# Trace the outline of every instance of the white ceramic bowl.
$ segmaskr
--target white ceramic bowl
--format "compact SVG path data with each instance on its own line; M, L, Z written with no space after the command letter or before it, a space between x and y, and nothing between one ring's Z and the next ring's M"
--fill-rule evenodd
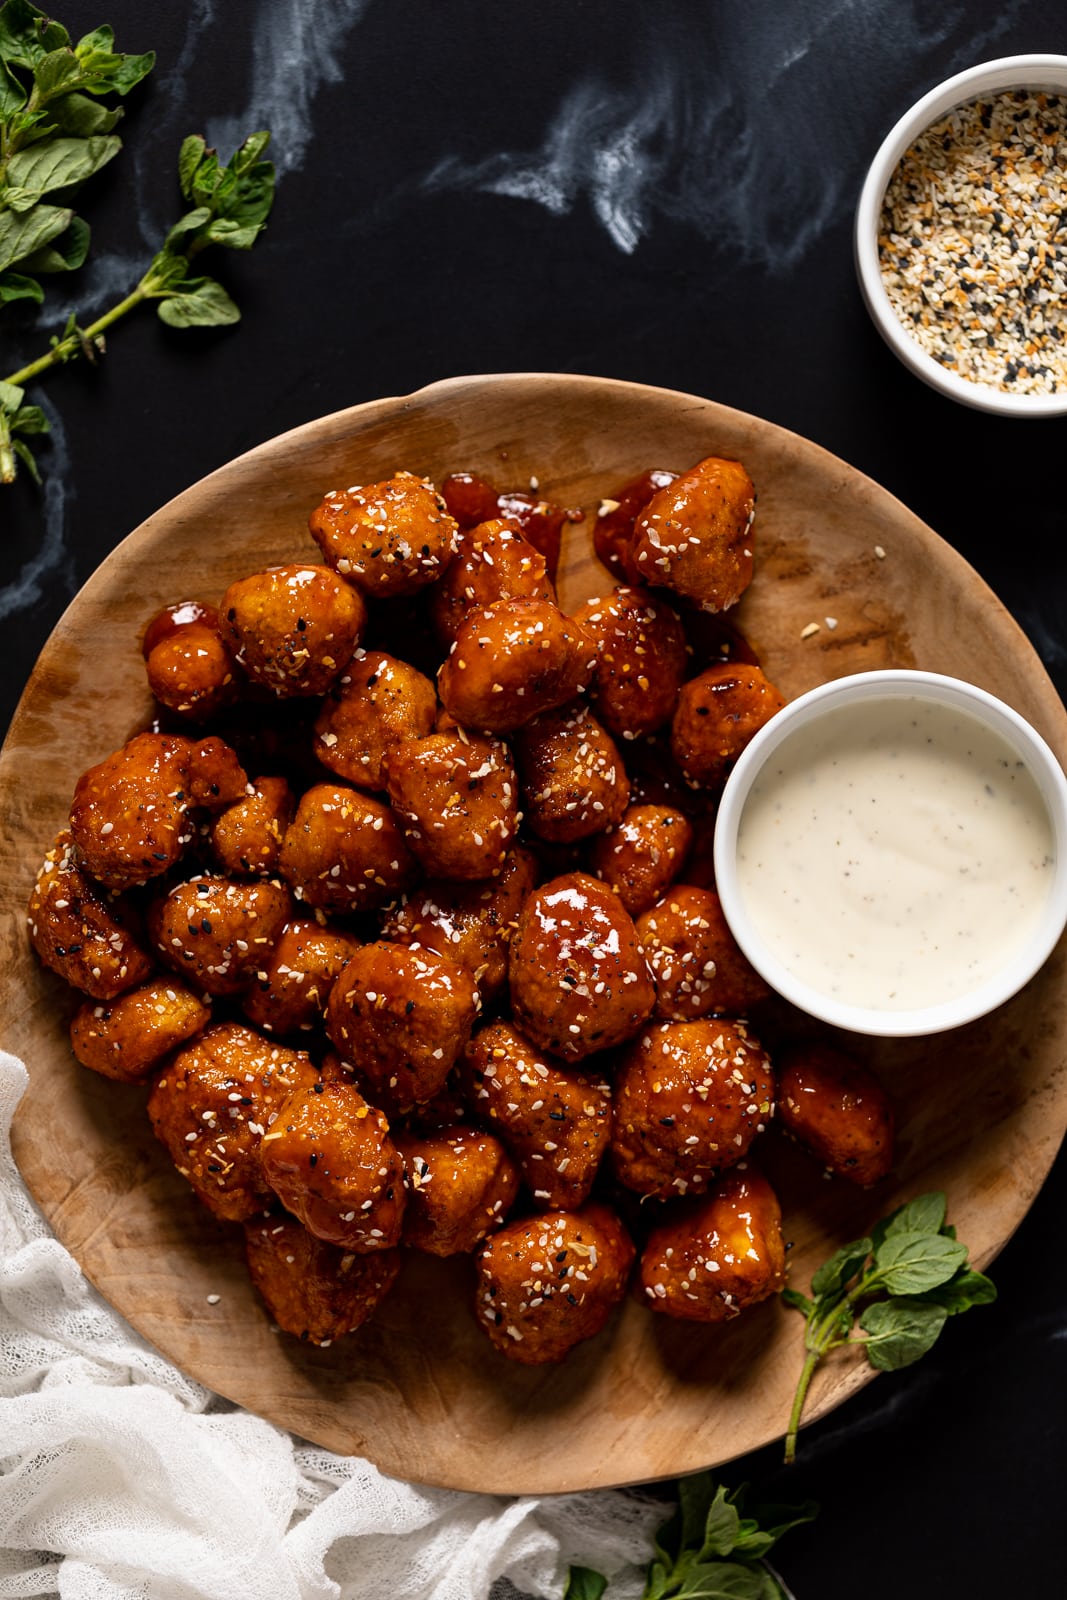
M1020 990L1046 961L1067 924L1067 777L1048 745L1017 712L977 686L938 674L896 669L856 674L817 687L793 701L760 730L741 755L727 783L718 813L714 845L716 885L727 921L744 954L770 985L793 1004L827 1023L865 1035L914 1036L941 1032L984 1016ZM1053 861L1034 920L1023 939L1003 920L1010 946L973 988L961 984L945 998L904 1009L852 1001L829 992L782 959L780 942L758 897L746 892L738 860L738 836L753 787L788 739L792 752L825 734L831 720L848 708L862 708L868 728L880 708L901 700L927 702L950 713L962 713L984 725L1022 761L1035 782L1050 825ZM829 873L809 895L811 939L818 940L833 916L835 887ZM896 875L904 859L887 852L886 873ZM819 807L816 830L834 826ZM776 834L764 853L785 851Z
M895 314L882 278L878 252L878 232L884 194L903 154L925 129L956 107L979 97L1014 89L1045 90L1067 94L1067 55L1030 54L1000 58L962 71L931 90L905 113L886 136L871 164L862 189L855 220L854 251L861 291L873 321L890 348L913 373L937 391L970 407L1006 416L1047 417L1067 413L1067 391L1046 395L1010 393L970 380L950 371L921 348Z

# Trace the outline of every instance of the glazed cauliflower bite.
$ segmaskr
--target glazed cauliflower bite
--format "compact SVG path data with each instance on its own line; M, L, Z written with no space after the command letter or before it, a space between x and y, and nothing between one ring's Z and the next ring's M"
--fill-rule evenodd
M169 977L149 981L109 1002L85 1002L71 1022L71 1045L78 1062L106 1077L125 1082L142 1081L165 1055L199 1033L212 1020L209 1007L177 980Z
M507 984L509 946L521 907L537 880L537 864L530 850L518 844L506 854L499 875L491 880L467 883L430 880L385 913L380 934L385 941L418 946L462 964L473 975L483 1006L496 998Z
M161 875L177 862L196 833L188 812L194 807L220 808L246 793L247 778L231 749L215 737L196 742L179 736L144 732L83 774L76 785L70 813L71 834L86 872L108 888L125 889Z
M533 833L551 843L573 843L604 831L619 822L629 799L629 781L616 745L585 703L576 701L563 708L538 715L517 732L515 741L523 792L524 816Z
M613 736L631 740L652 733L670 721L688 665L685 631L679 618L663 596L640 587L620 587L604 598L591 600L575 613L575 620L595 643L599 654L590 696L602 722Z
M666 587L705 611L719 612L737 603L753 576L752 528L755 512L755 492L751 480L741 463L710 456L656 492L636 518L630 551L633 567L644 584Z
M359 592L324 566L295 563L274 567L239 580L227 589L220 604L223 632L236 660L251 682L281 698L317 696L325 693L350 660L367 622L366 606Z
M785 1254L779 1203L768 1182L749 1164L743 1171L729 1172L703 1200L681 1202L669 1220L652 1231L639 1262L638 1281L646 1306L673 1318L714 1324L735 1318L742 1310L777 1293L785 1282Z
M389 1123L382 1112L369 1104L354 1086L339 1080L299 1088L279 1106L277 1118L264 1136L260 1150L263 1176L285 1207L317 1237L360 1254L389 1249L399 1243L405 1198L403 1161L389 1134Z
M160 958L189 982L211 996L234 996L249 986L260 972L294 909L289 889L277 880L263 879L238 880L215 874L202 874L175 885L167 894L150 903L147 926Z
M347 963L329 995L326 1024L329 1037L339 1054L356 1068L374 1096L393 1109L405 1110L436 1095L468 1040L479 1006L473 976L456 962L427 950L380 941L362 946Z
M624 1296L635 1248L615 1214L602 1204L590 1204L578 1212L555 1211L504 1226L485 1242L477 1259L478 1279L475 1302L476 1319L498 1351L526 1366L561 1361L575 1345L598 1334Z
M554 879L530 895L520 913L510 952L509 983L515 1026L535 1047L572 1062L624 1042L635 1034L652 1011L656 994L631 920L618 897L596 879L578 871Z
M779 1116L785 1131L814 1155L829 1173L866 1188L888 1175L894 1156L894 1112L887 1094L871 1072L843 1052L827 1044L809 1044L790 1049L781 1061L779 1087Z
M528 598L556 602L556 593L546 573L545 557L526 540L514 526L496 517L457 534L457 551L441 579L434 585L430 597L430 614L439 640L446 646L453 641L467 616L505 599Z
M595 647L579 626L546 600L517 599L502 601L469 617L463 624L438 675L438 692L445 708L460 726L488 733L509 733L539 713L563 705L587 687L595 669Z
M589 852L590 865L598 876L617 894L630 915L636 917L654 903L679 873L693 841L693 828L686 816L676 808L661 805L631 804L611 831L594 839ZM645 943L639 928L638 937Z
M360 940L348 930L309 919L288 920L269 952L264 955L250 987L244 993L241 1004L247 1019L265 1032L280 1035L308 1032L321 1023L332 986L342 969L360 948Z
M388 796L409 848L427 873L448 879L481 880L498 874L519 826L518 780L505 743L477 735L440 732L394 745L385 756L383 770Z
M472 1252L488 1234L503 1223L519 1189L519 1172L502 1143L491 1134L470 1127L452 1126L436 1132L396 1134L396 1143L404 1159L408 1187L401 1243L412 1248L441 1257Z
M223 872L233 875L244 874L271 876L278 871L282 838L292 818L296 801L288 782L282 777L261 777L249 784L249 792L217 815L210 825L210 841L214 855Z
M404 740L420 738L432 732L437 706L436 692L430 680L412 666L379 650L360 650L329 693L316 720L314 750L322 764L348 782L373 791L384 789L383 760L390 747Z
M774 1085L768 1057L743 1024L707 1019L695 1022L650 1024L622 1056L615 1078L612 1153L616 1176L629 1190L662 1199L705 1191L716 1174L742 1160L757 1134L764 1131L774 1111Z
M318 1082L318 1073L306 1053L282 1047L239 1023L217 1023L177 1053L157 1074L147 1108L154 1131L180 1172L211 1212L225 1221L243 1221L272 1202L273 1194L263 1175L260 1159L261 1140L294 1088Z
M656 1017L672 1020L689 1020L716 1013L731 1017L747 1016L751 1008L768 999L772 992L744 955L729 929L718 896L711 890L687 884L676 884L636 920L637 932L657 986Z
M39 869L28 902L27 917L30 942L41 963L64 979L69 985L99 1000L108 1000L148 978L155 964L136 933L137 921L130 906L118 892L104 888L82 870L71 834L65 831L58 836Z
M533 1049L507 1021L490 1023L470 1043L457 1073L469 1104L482 1121L490 1120L516 1159L536 1208L576 1210L588 1199L596 1174L610 1141L612 1109L609 1086L581 1072L565 1070Z
M758 667L741 664L725 663L711 667L682 686L671 728L671 752L688 784L714 789L724 782L736 759L754 736L786 703L783 696Z
M401 1251L394 1249L360 1255L316 1238L294 1217L278 1214L245 1223L246 1254L251 1279L279 1328L301 1340L324 1348L363 1325L377 1309L395 1282L401 1263Z
M280 870L297 899L312 907L343 915L384 905L412 884L419 871L390 807L352 787L318 783L301 795L294 818L284 836L279 859Z
M402 471L386 481L329 492L311 515L308 526L328 565L370 597L382 598L413 593L440 577L455 550L456 524L445 508L445 503L431 482Z

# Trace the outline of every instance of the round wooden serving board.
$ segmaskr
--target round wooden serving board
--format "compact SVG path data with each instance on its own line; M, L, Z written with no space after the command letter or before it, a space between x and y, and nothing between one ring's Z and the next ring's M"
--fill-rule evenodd
M742 459L757 485L756 579L734 615L787 696L855 670L911 665L964 677L1009 701L1067 759L1066 713L1026 638L970 566L885 491L823 450L763 421L684 394L586 377L533 374L462 378L325 417L260 446L181 494L126 538L77 596L45 646L0 759L2 883L0 1043L27 1062L31 1083L14 1125L15 1158L56 1233L106 1298L158 1349L213 1390L329 1449L368 1456L391 1476L466 1489L540 1493L655 1479L720 1463L782 1435L801 1359L801 1319L773 1300L716 1329L675 1323L628 1302L607 1330L558 1367L522 1369L496 1354L472 1320L470 1263L411 1256L396 1290L366 1328L322 1351L274 1332L245 1275L239 1230L216 1223L191 1195L148 1129L143 1090L115 1085L77 1066L66 1033L75 998L30 955L23 912L35 869L65 818L76 775L120 745L152 713L137 641L146 619L164 603L191 596L215 600L231 580L272 563L312 554L305 518L326 490L409 470L435 478L469 469L513 489L536 477L545 496L588 512L568 533L560 598L566 610L612 584L592 555L590 532L598 501L648 466L684 469L710 453ZM1050 1166L1067 1122L1064 944L1018 998L975 1026L931 1039L850 1042L886 1082L900 1110L899 1160L892 1179L869 1195L824 1180L809 1159L770 1133L756 1149L783 1202L793 1282L804 1289L820 1260L902 1198L940 1187L976 1265L986 1266L1023 1218ZM808 1417L835 1406L871 1376L857 1352L840 1352L815 1379Z

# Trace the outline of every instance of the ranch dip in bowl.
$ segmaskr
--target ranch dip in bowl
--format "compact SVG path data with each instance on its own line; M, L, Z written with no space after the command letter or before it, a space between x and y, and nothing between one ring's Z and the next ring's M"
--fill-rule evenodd
M906 1036L939 1032L982 1016L1017 992L1046 960L1067 923L1067 778L1046 743L1015 711L986 692L960 680L921 671L887 670L841 678L800 696L772 719L745 749L726 785L715 830L716 884L730 928L748 959L782 996L825 1022L866 1034Z

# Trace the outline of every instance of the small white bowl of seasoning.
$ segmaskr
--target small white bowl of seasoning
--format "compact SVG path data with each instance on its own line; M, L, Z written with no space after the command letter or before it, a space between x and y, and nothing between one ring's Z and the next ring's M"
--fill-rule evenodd
M1034 54L999 58L959 73L927 93L892 128L872 161L857 207L854 236L855 260L864 301L881 335L905 365L931 387L968 406L1011 417L1045 417L1067 413L1067 228L1060 227L1067 203L1067 56Z
M884 669L824 684L791 702L760 730L741 755L726 785L717 817L714 847L716 885L727 921L744 954L776 991L809 1014L838 1027L867 1035L914 1036L940 1032L983 1016L1018 992L1046 961L1067 925L1067 777L1047 743L1016 711L975 685L934 673Z

